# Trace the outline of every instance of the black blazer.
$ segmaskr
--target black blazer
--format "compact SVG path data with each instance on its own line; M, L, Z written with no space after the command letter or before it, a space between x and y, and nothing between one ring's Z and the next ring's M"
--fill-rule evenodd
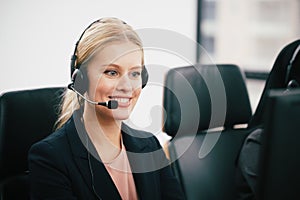
M90 156L82 141L83 137L86 133L82 124L73 116L63 127L52 134L45 139L33 145L29 152L29 163L30 177L31 199L82 199L86 200L93 199L121 199L120 195L105 167L102 163L92 156ZM149 167L149 163L154 166L161 165L166 166L154 171L135 173L133 175L139 199L147 199L151 200L166 199L184 199L183 193L177 180L173 174L169 165L165 165L168 161L163 153L159 153L150 159L147 155L143 161L143 158L136 159L136 156L127 155L133 172L141 167ZM135 130L123 124L122 127L122 136L127 152L139 153L156 152L163 152L154 150L162 149L158 141L152 134L142 131Z

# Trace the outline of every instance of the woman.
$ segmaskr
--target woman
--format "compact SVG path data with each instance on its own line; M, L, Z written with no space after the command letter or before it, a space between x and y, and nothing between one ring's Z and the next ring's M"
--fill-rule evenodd
M169 166L168 162L158 141L152 134L142 131L135 130L125 125L122 121L128 118L136 103L143 87L147 81L147 72L144 66L144 53L140 39L133 29L127 24L116 18L105 18L93 22L82 34L76 45L71 65L73 73L73 83L68 86L72 90L66 91L62 105L61 114L57 124L58 129L48 137L32 146L29 153L29 163L32 199L184 199L183 193ZM98 101L100 105L95 105ZM110 105L105 105L107 101Z

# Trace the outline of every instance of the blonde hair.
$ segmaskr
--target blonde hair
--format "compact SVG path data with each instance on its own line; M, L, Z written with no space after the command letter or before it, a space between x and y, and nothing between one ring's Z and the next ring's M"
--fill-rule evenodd
M76 66L86 67L88 63L93 57L94 54L108 45L113 42L125 42L129 41L137 45L141 50L143 55L142 64L144 66L144 55L141 40L135 31L127 24L119 19L115 18L102 18L95 23L89 28L85 32L80 41L77 48L76 54L77 58L76 62ZM60 109L60 114L56 124L57 129L63 126L68 120L72 115L74 111L80 108L83 103L82 98L78 97L75 92L70 90L66 90L63 97Z

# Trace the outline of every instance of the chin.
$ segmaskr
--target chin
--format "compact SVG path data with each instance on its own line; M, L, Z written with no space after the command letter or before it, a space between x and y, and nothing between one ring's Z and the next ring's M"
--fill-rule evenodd
M131 111L125 110L120 111L118 108L116 111L113 111L113 118L116 120L127 120L130 116Z

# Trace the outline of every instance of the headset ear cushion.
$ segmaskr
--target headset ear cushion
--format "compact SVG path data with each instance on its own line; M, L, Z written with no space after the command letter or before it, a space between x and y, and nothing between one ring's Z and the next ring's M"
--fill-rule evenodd
M76 69L73 74L72 77L72 81L74 85L74 89L78 92L83 95L87 90L88 86L88 80L86 76L86 72L84 72L84 71L80 69Z
M143 66L142 72L141 77L142 75L142 87L143 89L146 85L148 81L148 75L149 77L148 72L145 66Z

